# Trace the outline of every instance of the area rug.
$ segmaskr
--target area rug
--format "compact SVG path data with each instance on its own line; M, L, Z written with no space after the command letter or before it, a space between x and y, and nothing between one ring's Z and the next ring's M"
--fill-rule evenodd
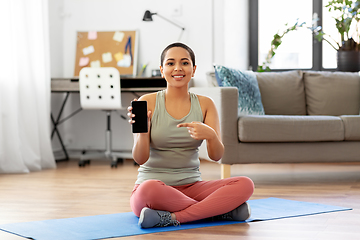
M0 230L5 231L20 236L37 240L90 240L111 238L145 234L207 227L240 223L232 221L220 221L214 222L204 221L200 221L173 226L160 228L142 229L137 225L139 219L131 212L83 217L38 221L20 223L4 224L0 225ZM351 210L351 208L340 207L315 203L289 200L276 198L268 198L264 199L249 200L252 212L251 218L245 222L272 220L277 219L295 217L339 211Z

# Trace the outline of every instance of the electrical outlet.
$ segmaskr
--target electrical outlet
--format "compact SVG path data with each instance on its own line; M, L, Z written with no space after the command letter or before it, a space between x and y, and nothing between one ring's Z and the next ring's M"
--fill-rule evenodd
M170 14L174 17L178 17L182 16L182 5L179 5L177 6L172 9L172 14Z

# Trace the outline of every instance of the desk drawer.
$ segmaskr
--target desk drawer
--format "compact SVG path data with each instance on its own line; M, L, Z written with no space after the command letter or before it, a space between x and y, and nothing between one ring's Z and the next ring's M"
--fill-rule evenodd
M64 92L68 91L73 92L79 92L79 83L78 79L72 79L66 78L68 79L64 79L58 78L60 79L52 78L51 81L51 91L54 92Z

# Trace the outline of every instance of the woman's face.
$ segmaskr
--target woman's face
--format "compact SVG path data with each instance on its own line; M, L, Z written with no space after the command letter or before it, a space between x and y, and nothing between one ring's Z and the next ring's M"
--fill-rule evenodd
M160 70L162 75L167 81L171 86L181 86L185 84L188 84L191 79L194 75L196 68L193 64L190 55L188 51L180 47L173 47L167 51L164 59L163 66L160 66Z

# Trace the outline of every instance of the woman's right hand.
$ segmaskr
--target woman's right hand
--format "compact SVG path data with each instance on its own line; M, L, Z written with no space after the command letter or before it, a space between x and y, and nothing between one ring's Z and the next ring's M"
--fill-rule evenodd
M130 118L128 122L130 123L131 126L135 121L133 119L134 115L135 116L132 112L132 108L133 109L131 105L127 108L128 111L127 116ZM137 99L133 99L133 101L137 101Z
M131 125L136 122L132 119L136 116L132 113L133 106L132 108L131 104L127 109L128 111L127 115L130 119L128 121L130 124ZM148 133L150 129L151 119L151 111L149 111L147 112L148 124ZM137 101L137 99L133 99L132 101Z
M150 148L150 136L149 132L150 128L150 123L151 111L148 111L148 132L144 133L135 133L133 134L134 138L134 142L132 151L133 159L140 165L144 164L148 159L149 158ZM129 122L131 125L135 122L133 119L135 116L132 112L133 109L132 106L127 107L128 112L127 116L130 118ZM137 102L137 99L132 100Z

